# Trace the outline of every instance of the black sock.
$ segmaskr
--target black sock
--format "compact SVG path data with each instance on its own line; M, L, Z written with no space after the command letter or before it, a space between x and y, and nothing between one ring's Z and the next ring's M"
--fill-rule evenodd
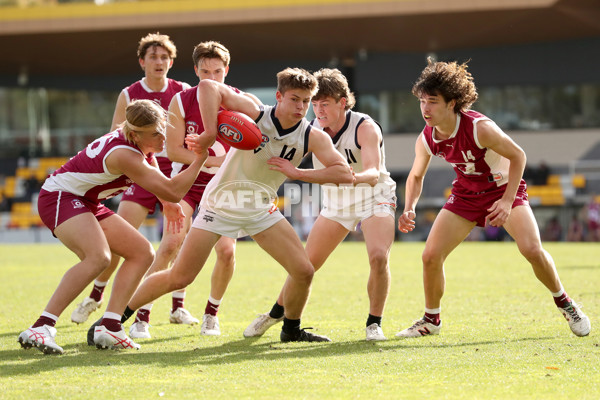
M284 307L276 302L273 306L269 314L270 317L276 319L278 319L284 316Z
M135 312L135 310L133 310L127 306L121 318L121 323L123 323L127 321Z
M377 323L378 326L381 326L382 317L380 315L379 317L369 314L368 317L366 324L367 327L374 323Z
M289 319L284 317L282 330L288 334L292 334L300 331L300 319L294 319L296 320Z

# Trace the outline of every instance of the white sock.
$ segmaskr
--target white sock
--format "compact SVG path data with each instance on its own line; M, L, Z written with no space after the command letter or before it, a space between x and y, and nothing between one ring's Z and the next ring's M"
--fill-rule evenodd
M94 281L94 285L100 287L105 287L107 285L108 281L104 282L98 281L97 279L95 280Z
M433 309L425 308L425 312L429 314L440 314L441 312L441 307L437 307L439 308Z
M41 315L42 317L46 317L52 319L55 323L58 319L58 316L52 314L45 311L43 311Z
M172 292L172 297L174 298L181 299L185 299L185 295L186 293L185 291L183 292Z
M220 305L220 304L222 300L223 299L217 300L213 298L209 295L208 301L213 304L216 305Z
M121 315L117 314L118 313L109 312L105 312L103 316L103 318L117 320L120 322L121 320Z
M561 286L561 289L557 292L552 292L553 297L558 297L562 296L565 292L563 288Z
M139 308L139 310L145 310L150 311L152 309L153 305L153 303L149 303Z

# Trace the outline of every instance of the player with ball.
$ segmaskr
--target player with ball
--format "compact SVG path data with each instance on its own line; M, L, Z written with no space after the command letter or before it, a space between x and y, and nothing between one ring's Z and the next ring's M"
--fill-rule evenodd
M280 337L282 342L297 341L331 341L326 337L300 329L300 319L309 295L314 269L295 231L273 203L278 188L287 178L315 183L351 184L354 179L349 165L334 147L331 138L324 132L311 126L305 118L312 97L317 89L317 81L310 72L297 68L287 68L277 74L276 106L259 105L223 84L212 80L201 80L198 86L200 111L206 132L197 138L197 145L210 147L217 136L219 107L242 112L255 120L263 135L262 145L254 150L231 150L217 173L207 186L197 215L172 268L149 276L136 291L129 304L129 312L169 292L185 287L191 283L203 267L212 249L222 237L236 239L240 230L248 234L269 254L285 268L289 275L284 301L285 313ZM322 169L298 169L301 160L310 151L324 165Z

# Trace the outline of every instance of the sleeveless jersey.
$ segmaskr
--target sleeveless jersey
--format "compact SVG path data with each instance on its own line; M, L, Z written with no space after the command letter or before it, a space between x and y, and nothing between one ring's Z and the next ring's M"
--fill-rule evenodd
M478 140L476 123L483 120L490 120L486 116L475 111L467 111L458 113L455 130L449 138L444 140L435 139L436 133L433 127L426 126L422 132L421 139L427 151L430 155L439 157L444 159L452 165L456 173L456 178L453 182L453 188L460 190L465 190L475 193L479 193L498 188L506 184L508 180L509 160L495 152L480 145Z
M145 157L141 150L135 145L130 143L125 139L120 130L116 130L97 139L76 155L60 168L47 178L41 188L49 192L60 191L65 191L84 198L92 202L96 203L114 196L126 190L134 182L125 175L111 174L106 167L105 158L117 149L126 149L144 156L147 163L151 163L153 156Z
M380 155L379 176L375 189L366 184L361 186L327 184L321 185L322 191L322 202L324 207L337 210L344 209L352 211L361 203L372 200L376 197L380 200L395 195L396 184L385 167L385 153L383 139L379 148ZM343 155L356 173L364 172L360 147L357 138L357 132L360 125L366 120L372 120L370 116L359 112L347 111L345 124L339 132L332 138L334 146L338 152ZM312 159L314 168L319 169L324 168L323 164L313 155ZM311 122L317 128L322 129L317 118ZM374 121L379 132L381 135L381 127Z
M227 155L223 164L217 173L207 186L201 202L201 207L219 214L238 219L244 219L255 216L261 212L268 212L273 209L279 186L285 181L286 177L283 173L269 169L268 160L273 157L281 157L290 161L294 166L298 166L307 152L308 138L311 128L309 122L303 118L299 123L292 127L284 130L275 116L275 106L261 106L261 112L256 122L262 133L262 143L256 150L241 150L233 148Z
M204 132L204 128L199 108L199 88L196 86L192 88L176 94L175 97L179 107L179 110L185 122L185 135L192 134L200 134ZM203 166L194 184L197 185L206 185L212 178L220 167L205 167ZM231 147L218 136L215 142L209 149L209 156L224 156ZM173 162L173 172L171 176L174 176L189 167L181 163ZM241 91L232 87L229 87L238 93Z
M144 99L153 101L167 111L173 96L179 92L190 88L189 84L173 80L174 79L168 79L164 87L160 91L156 92L149 88L144 79L142 79L123 89L122 92L125 96L127 105L136 100ZM166 149L161 152L156 154L157 157L167 157Z

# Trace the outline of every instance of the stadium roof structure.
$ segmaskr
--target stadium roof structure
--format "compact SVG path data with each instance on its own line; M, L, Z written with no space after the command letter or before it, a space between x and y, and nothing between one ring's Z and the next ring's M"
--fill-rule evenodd
M171 36L180 51L176 67L189 69L193 46L203 40L218 40L232 51L234 63L292 60L338 61L350 64L358 57L373 53L433 52L459 48L472 48L550 42L600 36L600 8L598 0L377 0L235 0L216 2L183 0L124 2L97 1L88 3L74 2L20 8L16 6L0 7L0 44L9 52L0 66L0 75L16 77L20 73L48 76L61 75L111 76L139 73L139 66L132 62L139 38L149 32L159 31Z

